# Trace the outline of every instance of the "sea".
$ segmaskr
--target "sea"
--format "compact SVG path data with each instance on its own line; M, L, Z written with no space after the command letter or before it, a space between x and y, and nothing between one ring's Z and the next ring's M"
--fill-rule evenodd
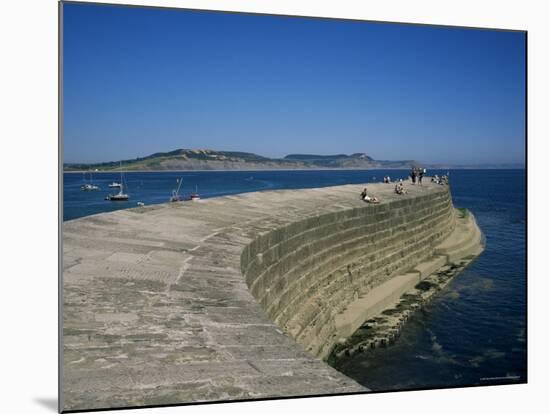
M357 354L339 361L335 367L346 375L374 391L384 391L520 383L527 381L526 269L526 170L466 170L429 170L428 175L449 174L454 206L471 210L486 238L486 250L407 322L396 342L391 346ZM362 185L381 181L386 174L394 180L407 177L408 170L357 170L277 171L130 172L125 174L126 191L131 199L126 202L104 201L105 196L118 192L108 187L108 183L121 180L118 173L63 173L63 221L134 206L140 201L147 205L167 202L172 192L183 179L180 194L185 198L195 191L205 198L265 190L312 188L357 183L359 192ZM100 191L82 192L79 187L86 182L99 185Z

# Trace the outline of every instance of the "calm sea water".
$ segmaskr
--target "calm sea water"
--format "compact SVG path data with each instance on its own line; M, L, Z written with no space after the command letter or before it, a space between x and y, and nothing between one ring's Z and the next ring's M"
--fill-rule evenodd
M120 173L97 173L92 175L79 173L64 173L64 221L97 213L132 207L136 207L137 203L153 204L167 202L173 189L177 188L177 179L181 177L184 180L179 193L186 198L197 189L202 198L207 198L263 190L308 188L378 181L382 181L384 175L403 178L407 177L408 171L329 171L209 171L176 173L172 172L131 172L124 175L127 186L124 190L131 196L128 202L113 202L104 200L105 196L119 191L108 187L109 183L120 181ZM82 184L89 183L90 181L101 187L100 191L87 192L79 190Z
M525 248L526 204L525 170L451 170L450 175L453 199L456 207L465 207L472 211L486 237L487 244L485 252L450 283L434 300L407 323L396 343L390 347L356 355L342 362L337 369L375 391L519 382L526 382L526 252ZM84 192L79 189L83 182L83 174L64 173L64 220L122 208L134 207L138 201L148 204L167 202L178 177L184 178L181 192L185 197L197 187L202 198L270 189L294 189L380 181L385 174L395 178L406 177L407 171L372 171L294 171L236 172L138 173L126 173L127 191L131 198L128 202L108 202L103 198L116 190L107 188L109 183L119 178L118 174L102 173L93 175L93 183L102 187L98 192ZM430 174L448 172L431 170Z

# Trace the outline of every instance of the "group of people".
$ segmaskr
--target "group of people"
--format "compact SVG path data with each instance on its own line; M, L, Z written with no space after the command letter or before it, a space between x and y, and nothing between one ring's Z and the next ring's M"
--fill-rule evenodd
M431 181L437 184L444 185L448 185L448 175L446 175L438 176L437 174L432 177Z
M426 173L426 169L425 169L418 167L412 167L410 175L413 186L417 181L421 186L423 177Z
M422 179L426 173L426 169L418 167L412 167L410 174L410 178L413 184L417 184L422 185ZM377 197L367 194L367 188L365 187L361 193L361 199L366 202L371 203L380 203ZM439 176L436 174L431 178L431 182L438 184L444 185L448 184L448 176L446 175ZM399 179L395 186L394 190L396 194L402 195L407 193L404 186L403 179ZM383 182L387 184L392 182L390 176L383 176Z
M371 203L375 204L380 202L378 198L372 195L369 195L367 191L367 187L364 187L364 188L360 195L362 200L368 203ZM406 192L402 179L401 179L396 183L395 188L395 193L402 195L407 193ZM389 177L384 177L384 182L386 183L390 183Z

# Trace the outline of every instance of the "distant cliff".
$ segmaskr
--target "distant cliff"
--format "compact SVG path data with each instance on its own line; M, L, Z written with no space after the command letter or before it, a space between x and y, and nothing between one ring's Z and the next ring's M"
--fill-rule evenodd
M288 155L283 158L270 158L251 153L243 152L219 151L204 149L180 149L169 152L157 153L145 157L129 160L125 160L91 164L64 163L64 171L79 171L96 170L101 171L126 170L149 171L178 170L251 170L294 169L343 168L350 169L404 168L409 168L417 163L413 160L393 161L385 161L375 160L364 153L329 155L295 154Z

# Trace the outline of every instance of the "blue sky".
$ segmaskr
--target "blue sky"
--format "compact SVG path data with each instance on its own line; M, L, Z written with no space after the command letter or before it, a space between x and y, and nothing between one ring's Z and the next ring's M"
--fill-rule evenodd
M525 34L518 32L497 31L271 16L75 4L64 4L64 162L94 162L127 159L180 148L203 148L252 152L276 158L291 153L327 154L364 152L376 159L414 159L429 163L522 163L524 159Z

